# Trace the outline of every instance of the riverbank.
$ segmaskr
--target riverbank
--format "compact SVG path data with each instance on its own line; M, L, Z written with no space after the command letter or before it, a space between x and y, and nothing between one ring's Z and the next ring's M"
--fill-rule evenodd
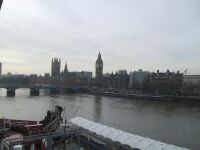
M177 96L176 99L179 100L195 100L200 101L200 96Z
M91 91L86 94L94 95L98 95L112 97L130 98L137 99L155 100L171 101L186 100L190 101L191 100L199 100L200 102L200 96L182 96L166 95L160 95L144 94L145 93L141 94L137 94L121 92L116 92L100 91Z
M130 93L116 92L111 92L95 91L91 91L87 94L96 95L98 95L112 97L130 98L142 99L153 100L161 100L172 101L177 100L172 96L162 96L158 95L142 94L134 94Z

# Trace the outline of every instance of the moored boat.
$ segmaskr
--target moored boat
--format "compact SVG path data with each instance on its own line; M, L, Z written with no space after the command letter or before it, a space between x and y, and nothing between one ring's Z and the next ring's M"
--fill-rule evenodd
M0 149L5 150L23 150L21 149L30 150L81 150L144 150L190 150L186 148L180 147L154 140L144 137L119 130L102 124L91 121L81 117L73 117L62 125L63 120L61 116L63 110L61 106L57 106L55 111L48 111L46 116L43 120L38 123L35 121L23 120L19 120L1 119L0 122L1 127L0 132Z

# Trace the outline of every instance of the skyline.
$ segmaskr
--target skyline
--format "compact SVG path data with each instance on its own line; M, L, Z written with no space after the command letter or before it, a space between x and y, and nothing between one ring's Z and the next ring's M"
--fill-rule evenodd
M124 68L120 68L120 69L109 72L102 72L104 75L109 74L115 74L121 71L125 71L129 74L135 72L141 71L144 72L155 73L157 72L164 73L169 71L175 73L180 73L185 74L190 75L188 74L187 74L188 70L188 68L185 70L181 72L179 71L181 70L169 70L171 69L164 70L160 70L158 67L157 70L153 71L148 70L144 70L141 68L137 70L133 70L129 71ZM47 74L51 75L52 73L51 74L52 68L52 64L53 60L61 61L60 62L60 66L64 66L65 67L60 67L60 73L64 72L65 68L67 67L68 70L67 60L66 62L62 64L62 60L61 59L57 57L53 57L52 59L51 57L51 67L49 72L39 73L35 73L35 74L39 75L43 75ZM34 75L34 73L29 73L30 74L25 73L11 72L3 73L3 69L2 69L3 67L2 62L0 62L2 75L6 75L10 74L15 75L21 74L28 75ZM95 72L93 72L90 70L69 70L69 72L83 72L81 71L91 72L93 77L95 77ZM95 71L96 69L96 63L95 65ZM190 74L191 75L192 75L194 74Z
M68 67L70 71L76 71L83 70L95 72L95 63L99 50L101 52L104 63L104 73L114 71L125 68L128 72L140 69L151 71L159 70L164 71L168 69L172 71L180 70L182 72L188 68L188 73L193 74L200 74L199 60L200 54L199 47L200 49L200 19L199 12L200 2L196 0L171 1L171 0L162 2L157 0L145 1L120 0L116 1L112 0L108 1L86 0L82 1L80 0L72 1L61 0L56 2L52 0L46 0L42 1L36 0L18 0L17 2L10 0L6 0L3 5L0 14L0 30L1 34L0 39L0 60L3 64L3 73L11 72L14 73L32 73L43 74L50 71L50 62L52 57L58 57L62 59L62 69L66 61L68 62Z

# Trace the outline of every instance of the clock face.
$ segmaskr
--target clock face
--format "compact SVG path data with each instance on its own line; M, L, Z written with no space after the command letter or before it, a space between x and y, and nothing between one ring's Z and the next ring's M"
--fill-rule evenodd
M103 64L101 63L96 63L96 67L98 68L103 67Z

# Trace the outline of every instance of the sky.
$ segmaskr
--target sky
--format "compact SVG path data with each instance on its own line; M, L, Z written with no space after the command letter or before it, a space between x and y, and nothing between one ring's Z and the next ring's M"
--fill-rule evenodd
M3 65L3 73L12 72L10 73L31 74L33 73L42 74L50 72L52 57L57 57L62 59L62 70L67 61L69 71L80 71L82 70L95 72L95 62L100 50L104 65L103 73L115 71L121 69L126 69L128 72L140 69L146 70L152 72L157 70L164 71L168 70L173 71L179 70L182 72L188 68L188 74L200 74L200 0L103 0L4 0L0 16L0 61Z

